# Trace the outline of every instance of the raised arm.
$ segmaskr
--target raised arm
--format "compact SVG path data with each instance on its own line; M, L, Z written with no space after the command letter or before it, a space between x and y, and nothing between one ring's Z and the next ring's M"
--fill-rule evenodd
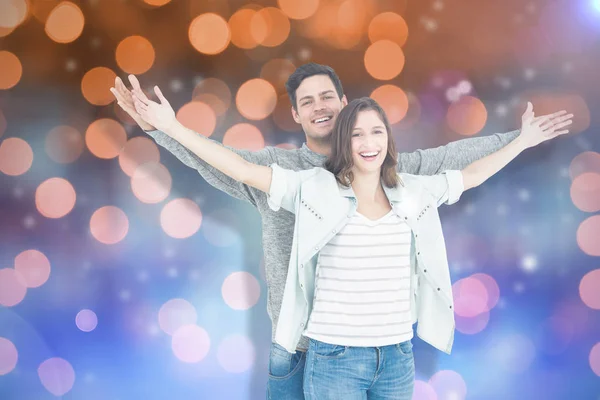
M145 121L137 112L134 105L133 95L118 76L115 81L115 87L110 90L115 96L120 107L150 136L155 140L157 144L163 147L179 159L185 165L196 170L209 184L235 198L247 201L257 207L257 202L262 193L243 183L233 179L207 163L172 137ZM250 151L231 148L209 138L204 138L205 140L229 149L251 163L267 166L275 161L271 148L267 147L258 151ZM139 82L133 74L128 76L133 89L138 92L139 98L148 99L141 90Z
M453 142L446 145L431 149L419 150L409 153L400 153L398 158L399 162L398 171L418 175L434 175L446 170L461 170L476 161L506 146L520 135L521 130L516 130L507 133L495 134L488 136L464 139ZM555 113L542 117L548 117L553 123L558 123L561 116Z
M569 132L566 127L572 123L573 114L568 114L564 110L556 113L539 117L534 116L532 104L529 102L526 110L522 117L521 135L503 148L487 156L472 163L462 170L464 189L465 190L478 186L499 171L523 151L528 148L533 147L545 141Z

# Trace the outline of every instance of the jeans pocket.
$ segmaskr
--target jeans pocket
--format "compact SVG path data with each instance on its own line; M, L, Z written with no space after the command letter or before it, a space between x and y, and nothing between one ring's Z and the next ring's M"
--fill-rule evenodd
M290 353L281 346L275 343L273 343L271 347L269 363L269 377L275 379L286 379L295 373L301 366L305 353L297 351L295 354Z
M396 344L396 348L401 355L406 356L412 356L412 350L413 346L411 341L409 340L408 340L403 342Z
M312 351L315 357L325 359L335 359L340 358L344 356L349 346L335 345L317 341L311 338L309 347L309 351Z

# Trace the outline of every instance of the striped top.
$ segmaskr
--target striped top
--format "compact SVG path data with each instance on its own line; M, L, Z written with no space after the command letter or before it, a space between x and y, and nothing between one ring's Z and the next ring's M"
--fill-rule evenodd
M371 221L357 212L349 222L320 252L317 263L315 293L312 312L303 335L323 342L347 346L368 347L384 346L398 343L411 339L413 334L410 305L410 252L412 236L408 225L391 211L386 215L375 221Z

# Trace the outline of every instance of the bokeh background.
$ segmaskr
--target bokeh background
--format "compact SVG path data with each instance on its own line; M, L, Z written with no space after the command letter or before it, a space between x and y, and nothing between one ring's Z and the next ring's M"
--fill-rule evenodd
M295 67L310 61L331 65L340 75L349 99L372 94L387 110L400 151L439 146L455 140L517 129L527 100L532 101L537 114L566 109L576 114L573 133L529 150L480 188L466 193L458 204L441 210L454 285L457 329L453 354L447 356L414 338L417 376L415 400L505 399L600 399L600 144L596 111L600 102L600 1L586 0L393 0L81 0L0 0L0 398L8 400L42 399L262 399L265 395L271 327L266 311L266 292L260 235L260 217L252 206L218 192L143 133L116 105L109 90L117 76L137 75L148 93L157 83L177 111L178 119L200 133L235 147L253 149L269 146L297 148L305 138L290 116L290 105L283 84Z

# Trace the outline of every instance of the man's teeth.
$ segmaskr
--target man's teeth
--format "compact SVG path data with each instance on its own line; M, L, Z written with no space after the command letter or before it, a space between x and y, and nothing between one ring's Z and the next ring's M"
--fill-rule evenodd
M328 121L332 118L330 117L324 117L322 118L317 119L316 118L315 123L319 123L323 122Z
M364 157L368 157L375 156L379 154L379 152L371 152L369 153L359 153Z

